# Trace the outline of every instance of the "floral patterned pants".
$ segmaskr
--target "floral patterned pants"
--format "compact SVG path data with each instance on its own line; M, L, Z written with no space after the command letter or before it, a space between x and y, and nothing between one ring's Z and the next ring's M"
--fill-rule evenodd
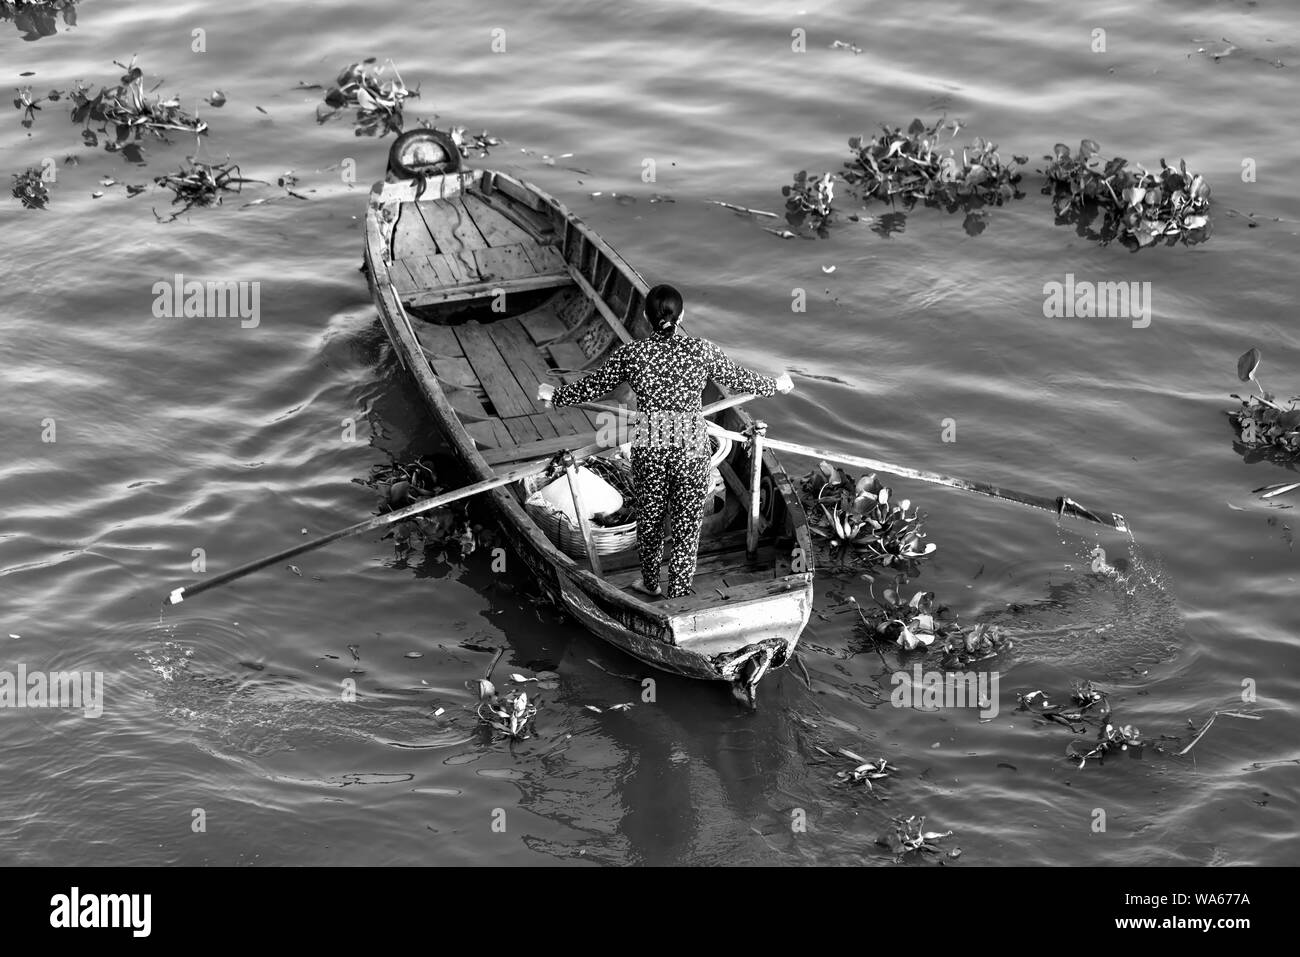
M711 470L708 456L693 449L673 448L633 447L632 462L639 507L637 527L638 545L644 584L652 588L659 584L665 539L665 518L670 524L672 544L669 560L669 579L666 591L668 598L680 597L689 593L696 566L704 500Z

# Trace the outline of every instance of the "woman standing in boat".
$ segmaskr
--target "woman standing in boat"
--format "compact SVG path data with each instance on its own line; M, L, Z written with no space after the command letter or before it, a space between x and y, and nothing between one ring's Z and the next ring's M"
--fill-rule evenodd
M709 447L702 414L702 390L710 378L734 392L750 392L762 396L790 392L794 386L787 373L773 379L732 363L716 345L702 338L675 334L684 313L682 296L674 287L660 284L649 290L643 311L655 334L623 345L612 354L604 366L576 382L557 388L542 383L538 398L560 406L592 401L627 381L637 396L639 421L633 437L632 468L639 504L637 535L642 574L641 591L653 596L660 596L660 566L663 559L665 514L670 516L673 541L666 594L670 599L690 593L696 565L703 505L709 479Z

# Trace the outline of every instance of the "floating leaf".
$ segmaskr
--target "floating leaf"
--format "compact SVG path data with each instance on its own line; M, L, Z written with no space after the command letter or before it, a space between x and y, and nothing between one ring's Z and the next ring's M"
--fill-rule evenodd
M1261 351L1253 346L1238 359L1237 368L1239 379L1244 382L1253 380L1261 360Z

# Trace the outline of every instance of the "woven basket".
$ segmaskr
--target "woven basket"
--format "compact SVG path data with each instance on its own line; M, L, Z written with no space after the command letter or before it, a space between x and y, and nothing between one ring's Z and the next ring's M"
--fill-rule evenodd
M525 504L526 511L552 542L570 557L579 559L587 557L586 544L581 529L569 521L566 515L543 506ZM711 495L706 496L701 531L702 537L721 530L733 516L727 506L726 485L719 480L713 481L718 465L731 453L732 441L725 437L710 437L717 447L710 459ZM634 548L636 544L636 521L621 525L609 527L592 526L592 532L597 555L607 555ZM523 480L526 499L546 482L546 475L536 475Z

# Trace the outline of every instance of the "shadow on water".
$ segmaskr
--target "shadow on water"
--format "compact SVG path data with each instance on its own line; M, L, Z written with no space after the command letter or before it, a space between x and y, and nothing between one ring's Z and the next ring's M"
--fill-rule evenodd
M33 41L56 35L59 31L59 23L73 27L77 25L77 0L6 0L0 0L0 21L10 21L25 41Z
M535 737L519 742L485 741L452 760L469 764L508 751L510 767L497 770L520 790L519 807L548 822L545 834L527 834L523 842L537 853L568 861L659 864L731 862L736 854L753 856L755 839L747 823L767 816L770 783L788 775L794 754L782 716L783 683L772 679L763 688L771 700L755 714L740 707L723 685L708 685L658 672L592 637L534 593L531 583L511 582L491 571L487 557L475 556L462 567L459 582L491 598L490 607L481 613L498 630L506 654L492 675L499 688L513 671L556 670L560 688L539 693Z

